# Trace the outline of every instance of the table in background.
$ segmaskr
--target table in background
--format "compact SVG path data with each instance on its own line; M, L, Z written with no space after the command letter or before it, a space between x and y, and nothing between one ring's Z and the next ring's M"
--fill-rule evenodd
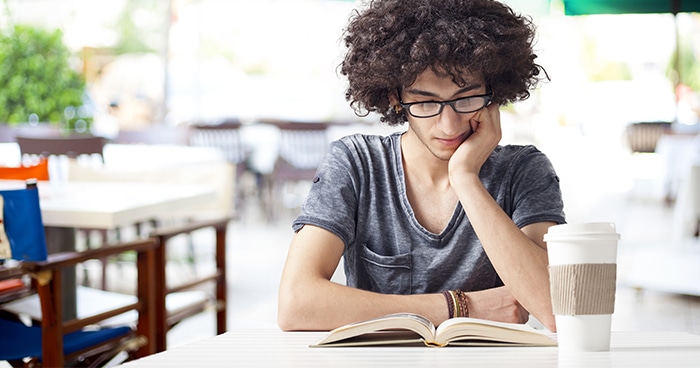
M166 218L172 213L188 207L195 208L214 198L214 190L211 186L193 185L170 185L145 183L76 182L68 181L55 185L48 183L40 183L39 187L42 216L47 233L47 242L50 253L75 250L75 228L109 230L150 220ZM75 287L65 287L64 292L64 320L77 317ZM63 274L66 286L77 285L75 272L68 271Z
M557 347L452 347L440 348L418 347L363 347L341 348L308 348L309 345L321 339L327 333L321 332L285 332L269 329L236 329L221 335L170 349L164 352L123 364L127 368L181 366L194 367L201 366L284 367L373 367L377 366L396 367L456 367L460 366L479 367L597 367L697 367L700 363L700 336L682 332L613 332L611 338L611 350L607 352L594 352L570 354L560 353Z
M130 225L153 218L166 218L171 213L188 207L194 209L215 198L213 186L201 185L124 182L89 182L67 181L57 184L46 182L39 182L40 203L44 225L48 227L70 228L113 229L121 226ZM73 245L67 245L72 249Z

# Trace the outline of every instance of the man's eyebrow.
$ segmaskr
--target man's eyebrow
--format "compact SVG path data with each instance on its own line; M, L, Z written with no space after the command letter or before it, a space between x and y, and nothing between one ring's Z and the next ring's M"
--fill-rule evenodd
M415 95L419 95L427 97L436 97L434 98L440 97L436 93L419 89L414 88L410 88L404 92ZM456 91L453 95L454 96L480 88L482 85L479 83L475 83L477 84L468 85Z

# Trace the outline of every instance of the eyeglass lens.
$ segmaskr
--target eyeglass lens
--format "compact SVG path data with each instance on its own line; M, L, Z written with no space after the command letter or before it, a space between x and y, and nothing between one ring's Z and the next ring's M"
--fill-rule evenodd
M471 96L444 103L434 102L417 103L409 106L409 113L418 117L427 117L437 115L441 112L444 105L450 105L456 112L465 113L476 111L484 107L487 103L490 96Z

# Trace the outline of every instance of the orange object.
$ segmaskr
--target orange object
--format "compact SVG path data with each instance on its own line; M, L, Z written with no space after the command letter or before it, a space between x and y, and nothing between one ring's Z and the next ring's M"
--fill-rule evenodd
M35 179L42 181L46 181L49 180L48 160L42 159L37 165L31 166L9 167L0 167L0 179L20 180Z
M5 291L20 289L24 287L25 286L21 279L10 279L8 280L4 280L0 281L0 292Z

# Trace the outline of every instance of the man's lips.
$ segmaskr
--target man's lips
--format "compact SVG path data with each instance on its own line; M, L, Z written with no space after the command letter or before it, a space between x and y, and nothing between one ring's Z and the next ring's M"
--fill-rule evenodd
M441 144L448 147L452 147L459 146L470 134L470 132L466 132L458 136L451 138L436 138L437 141Z

